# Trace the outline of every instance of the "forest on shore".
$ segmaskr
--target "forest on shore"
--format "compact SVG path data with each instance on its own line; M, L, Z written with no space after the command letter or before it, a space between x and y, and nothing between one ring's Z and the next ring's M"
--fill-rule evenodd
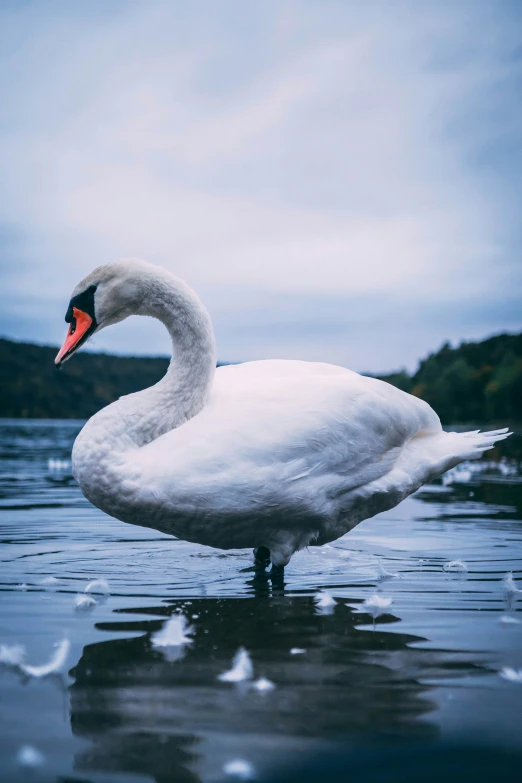
M150 386L163 376L168 366L168 359L163 357L148 358L115 356L101 353L80 352L59 371L53 366L57 348L0 339L0 417L19 418L88 418L101 408L121 396ZM456 348L447 343L421 361L413 374L402 371L378 377L428 402L438 413L443 423L522 422L522 334L501 334L479 342L464 342Z
M447 342L437 351L420 361L417 371L411 375L404 371L378 377L428 402L438 414L443 424L462 423L522 422L522 334L502 334L476 342L463 342L455 349Z

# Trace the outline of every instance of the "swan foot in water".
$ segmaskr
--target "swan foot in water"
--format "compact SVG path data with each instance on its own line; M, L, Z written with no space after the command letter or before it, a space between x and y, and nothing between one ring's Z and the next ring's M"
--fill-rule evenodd
M260 547L254 548L253 552L254 558L254 565L240 570L243 572L249 572L264 573L271 562L270 551L267 547L262 546Z
M271 559L270 555L270 551L266 546L261 546L253 549L255 568L261 568L266 569L270 565Z
M255 560L254 565L255 570L264 572L267 567L272 563L272 566L268 575L274 585L282 586L284 582L284 568L290 558L283 558L283 562L278 563L274 562L275 558L271 554L270 550L264 546L254 548L254 556Z
M261 546L253 549L254 559L254 566L248 569L242 569L245 571L249 570L254 571L259 575L264 574L269 565L272 564L270 571L264 578L270 579L275 586L284 586L284 569L287 562L275 564L273 561L274 560L268 547Z

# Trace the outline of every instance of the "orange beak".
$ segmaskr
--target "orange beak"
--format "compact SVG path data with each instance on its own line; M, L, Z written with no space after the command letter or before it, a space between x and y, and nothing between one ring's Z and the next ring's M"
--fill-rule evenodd
M85 312L73 306L73 315L68 332L62 347L55 358L55 365L59 366L71 356L72 354L85 340L93 323L93 319Z

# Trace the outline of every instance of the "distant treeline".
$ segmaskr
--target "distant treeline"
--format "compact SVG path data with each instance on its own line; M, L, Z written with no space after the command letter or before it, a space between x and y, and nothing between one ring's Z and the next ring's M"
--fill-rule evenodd
M443 423L490 422L522 422L522 335L501 334L479 342L464 342L454 349L447 342L440 350L421 361L413 376L404 371L380 377L384 380L428 402L439 415Z
M146 388L159 380L166 371L169 359L112 356L107 354L80 352L59 371L52 364L58 349L0 339L0 416L18 418L88 418L101 408L123 395ZM422 361L413 376L404 371L378 377L426 401L438 412L443 423L490 422L522 422L522 335L503 334L478 342L463 343L455 349L448 344Z
M16 418L88 418L101 408L122 396L145 388L157 382L166 372L169 362L167 358L153 358L123 357L97 353L79 352L59 370L53 364L58 348L16 342L0 338L0 416Z

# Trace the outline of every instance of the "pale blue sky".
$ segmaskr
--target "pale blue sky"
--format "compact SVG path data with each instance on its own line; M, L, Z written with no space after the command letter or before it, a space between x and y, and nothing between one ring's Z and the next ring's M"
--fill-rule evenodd
M522 4L503 0L358 2L326 0L291 2L168 2L165 1L0 2L0 206L1 300L0 335L58 344L64 335L63 317L71 289L92 267L119 257L139 256L166 266L196 288L212 313L221 360L276 357L324 359L368 372L410 366L445 339L480 338L502 330L521 330L522 62ZM129 353L163 353L169 345L160 325L138 318L97 335L90 347Z

